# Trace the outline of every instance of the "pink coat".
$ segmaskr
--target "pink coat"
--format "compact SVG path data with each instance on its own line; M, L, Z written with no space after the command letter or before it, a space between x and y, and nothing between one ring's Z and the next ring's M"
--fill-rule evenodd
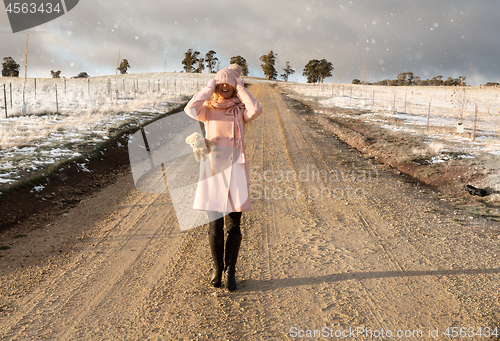
M198 183L193 208L198 210L226 212L242 212L250 210L249 180L249 170L244 147L244 130L245 124L258 117L262 112L262 108L253 96L242 85L237 85L236 89L238 97L245 106L240 116L226 114L227 109L210 107L203 103L209 100L214 92L213 88L207 86L192 98L184 109L186 114L204 123L206 134L206 138L210 140L216 145L216 149L200 161L200 179ZM240 126L241 140L236 130L238 126Z

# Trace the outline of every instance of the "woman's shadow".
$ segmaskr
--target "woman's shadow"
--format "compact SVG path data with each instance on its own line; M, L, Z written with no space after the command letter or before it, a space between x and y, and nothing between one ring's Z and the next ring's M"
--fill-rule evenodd
M454 275L495 274L500 273L500 268L493 268L491 269L474 269L452 270L433 270L411 271L389 271L367 272L357 272L333 274L314 277L288 278L264 280L258 279L252 279L241 281L240 287L238 292L267 291L283 288L294 287L324 283L328 283L352 280L360 280L373 279L403 277L444 276Z

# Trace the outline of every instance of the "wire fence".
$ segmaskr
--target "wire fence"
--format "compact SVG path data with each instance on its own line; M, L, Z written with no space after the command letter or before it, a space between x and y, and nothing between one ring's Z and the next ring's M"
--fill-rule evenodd
M492 87L427 87L407 86L395 87L347 84L310 84L288 83L281 82L279 87L292 90L300 94L315 98L324 106L337 106L374 112L395 113L402 113L433 118L446 118L446 120L437 120L443 124L451 124L456 125L458 129L478 127L478 123L500 134L500 89Z
M198 74L152 73L148 74L115 75L111 76L72 79L20 78L3 78L0 87L3 96L0 106L1 111L0 116L7 117L26 115L32 115L89 109L101 111L123 109L123 105L127 105L132 108L138 108L150 102L168 101L192 95L204 87L209 79L215 76L211 74Z
M175 101L187 96L191 96L204 87L214 74L158 73L146 73L142 74L117 75L77 79L17 78L4 77L0 81L0 118L69 112L74 115L86 112L99 112L103 113L138 110L162 103ZM459 129L486 129L500 134L500 89L489 87L428 87L406 86L396 87L342 84L309 84L286 82L278 82L279 86L318 100L323 106L337 106L381 113L403 113L426 118L429 124L455 126Z

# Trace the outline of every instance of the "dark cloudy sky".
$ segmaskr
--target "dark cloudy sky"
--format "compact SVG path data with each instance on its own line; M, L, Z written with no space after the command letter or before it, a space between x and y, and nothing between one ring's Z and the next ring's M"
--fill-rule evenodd
M228 66L230 57L240 54L248 61L251 76L263 76L259 58L271 50L278 54L276 66L280 74L287 60L296 71L291 80L306 81L301 72L310 59L327 59L335 66L334 82L350 83L354 78L362 78L364 65L367 80L395 79L399 72L413 72L424 79L439 75L456 78L467 72L471 85L500 80L500 1L440 0L396 1L357 0L323 1L276 0L212 0L152 1L80 0L79 4L64 16L30 30L28 77L50 77L50 70L61 70L64 77L71 77L84 70L92 76L114 74L118 57L128 59L131 66L129 73L163 71L166 57L167 71L181 71L183 55L190 47L204 55L210 50L216 51L222 67ZM21 65L26 32L12 33L6 11L0 12L0 57L11 56Z

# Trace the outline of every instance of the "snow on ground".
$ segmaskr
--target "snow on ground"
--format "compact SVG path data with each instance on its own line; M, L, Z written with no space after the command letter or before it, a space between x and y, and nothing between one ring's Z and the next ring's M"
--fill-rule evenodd
M116 75L83 79L28 79L24 85L24 79L2 77L1 89L5 84L6 96L0 103L0 186L12 184L33 172L38 171L58 162L81 156L82 152L108 139L114 130L143 123L164 113L202 88L213 75L207 74L150 73L146 74ZM324 107L340 106L346 108L362 109L357 118L380 124L383 128L402 131L426 136L429 147L443 153L433 158L431 162L442 162L452 154L457 158L471 157L482 152L500 155L500 89L441 87L389 87L350 85L279 83L283 89L290 88L317 101ZM475 140L472 140L476 103L478 107ZM457 133L457 122L462 119L465 133ZM251 82L269 82L252 78ZM7 114L3 103L7 100ZM432 106L429 116L429 102Z
M450 153L455 158L469 158L484 152L500 156L500 89L492 88L464 87L391 87L356 85L279 83L283 89L289 89L315 100L322 106L326 108L338 107L360 109L360 113L355 118L381 125L382 128L425 136L426 142L431 149L438 149L436 152L441 154L432 158L431 162L436 163L443 162L450 158ZM464 131L458 133L458 124L461 120ZM474 124L477 129L474 134Z
M113 131L141 124L163 114L202 88L213 75L207 74L191 74L153 73L147 74L117 75L84 79L28 79L24 87L24 79L14 78L2 78L6 89L7 111L5 114L4 97L0 109L0 186L12 184L34 172L44 169L55 163L81 156L84 150L88 150L109 138ZM83 162L80 166L83 171L88 171ZM23 107L23 103L28 103L27 109ZM58 90L56 103L56 85ZM24 99L22 92L25 87Z

